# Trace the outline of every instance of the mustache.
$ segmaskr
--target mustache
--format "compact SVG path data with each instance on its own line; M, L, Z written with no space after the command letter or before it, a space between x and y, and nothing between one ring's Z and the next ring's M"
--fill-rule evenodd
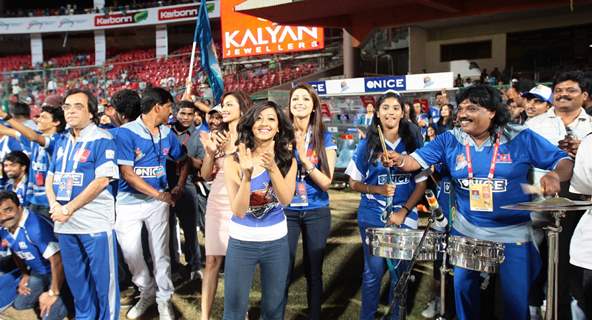
M557 100L564 99L568 100L569 101L573 100L568 96L561 96L557 98Z
M460 120L458 121L471 121L473 120L466 117L462 117L458 119Z
M0 220L0 225L2 225L7 222L11 220L13 218L8 218Z

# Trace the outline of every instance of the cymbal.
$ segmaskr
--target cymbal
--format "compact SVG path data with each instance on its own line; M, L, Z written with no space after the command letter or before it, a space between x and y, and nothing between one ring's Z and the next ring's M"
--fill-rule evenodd
M555 197L546 199L528 202L523 202L515 204L510 205L502 206L503 209L518 210L541 211L578 211L592 209L592 201L583 201L571 200L566 198L558 197Z

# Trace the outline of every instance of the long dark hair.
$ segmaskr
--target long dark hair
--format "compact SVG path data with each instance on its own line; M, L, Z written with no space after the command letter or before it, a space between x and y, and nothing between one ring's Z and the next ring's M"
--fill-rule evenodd
M222 107L225 98L228 96L232 96L237 99L239 106L241 116L245 115L248 110L252 107L252 101L248 95L242 91L230 91L224 93L221 98L220 102ZM221 125L221 131L229 131L228 123L222 122Z
M284 113L277 104L271 101L267 101L264 103L250 108L240 119L237 128L238 136L236 144L244 143L246 147L252 150L255 148L255 138L252 131L253 125L262 111L269 108L273 108L277 114L278 122L278 131L274 138L275 143L274 148L275 156L275 160L281 172L285 176L292 164L293 155L291 147L294 141L294 132L292 124Z
M402 108L404 108L404 102L401 96L394 92L387 92L378 98L376 105L377 106L373 117L372 124L368 126L366 135L367 143L367 150L366 154L368 160L373 161L377 158L378 154L382 152L382 149L378 132L377 125L383 127L378 116L378 112L382 103L388 98L394 98L398 101ZM399 122L398 131L397 133L404 143L407 153L409 154L417 149L417 143L410 129L410 122L405 120L402 116Z
M491 119L491 123L489 129L490 137L494 138L496 136L496 132L503 130L510 121L511 117L509 112L502 102L501 96L498 90L490 85L478 84L462 90L457 94L456 98L457 106L459 106L463 101L468 100L473 103L485 108L490 111L495 112L495 116Z
M291 89L288 102L289 116L290 119L293 123L294 118L291 112L291 102L293 93L298 89L302 89L308 92L313 101L313 110L310 116L309 125L312 129L312 142L313 149L317 156L321 167L321 171L326 175L330 175L330 171L324 144L324 139L325 127L322 121L322 113L320 100L314 89L309 84L300 84ZM305 156L304 154L299 156Z

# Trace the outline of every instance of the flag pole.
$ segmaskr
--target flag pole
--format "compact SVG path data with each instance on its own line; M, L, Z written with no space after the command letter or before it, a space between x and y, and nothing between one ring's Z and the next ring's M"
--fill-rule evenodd
M192 80L193 75L193 71L195 59L195 55L198 35L199 15L196 17L196 21L194 34L192 48L190 59L190 63L188 76L187 80ZM200 6L204 4L202 3L201 2Z

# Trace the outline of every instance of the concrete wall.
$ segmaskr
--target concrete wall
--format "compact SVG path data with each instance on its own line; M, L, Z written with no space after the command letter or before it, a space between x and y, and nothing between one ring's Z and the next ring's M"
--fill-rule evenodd
M505 68L506 60L506 34L498 34L483 36L459 38L451 40L435 41L429 41L425 43L425 67L428 72L440 72L449 71L450 63L447 61L441 63L440 50L441 45L446 44L450 44L472 42L487 40L491 40L492 44L492 51L491 58L487 59L472 59L469 61L475 61L482 68L486 68L489 72L496 66L500 71Z
M422 73L422 69L425 69L427 64L426 62L427 50L426 46L428 37L428 33L424 28L416 26L410 26L409 29L409 72L413 74Z

